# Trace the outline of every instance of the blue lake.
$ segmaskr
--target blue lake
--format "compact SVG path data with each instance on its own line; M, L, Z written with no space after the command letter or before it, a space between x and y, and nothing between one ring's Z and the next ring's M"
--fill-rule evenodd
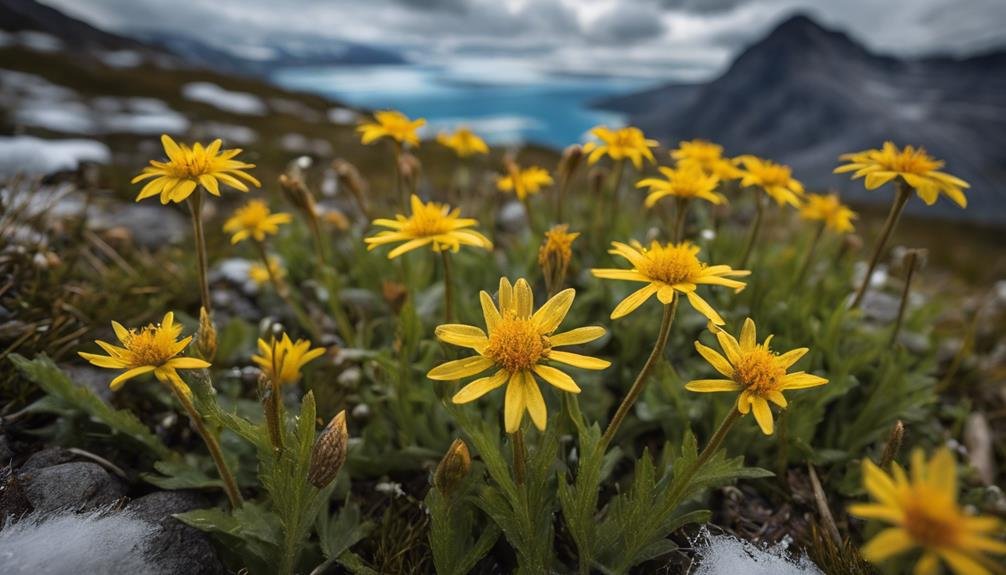
M376 109L397 109L412 117L425 117L429 123L424 136L465 124L492 143L534 142L559 147L582 141L589 128L599 124L618 126L624 122L620 115L590 108L591 103L607 97L634 92L655 85L652 79L551 74L534 72L522 67L487 61L474 61L443 66L396 65L283 69L273 74L272 80L283 87L325 95L352 105Z

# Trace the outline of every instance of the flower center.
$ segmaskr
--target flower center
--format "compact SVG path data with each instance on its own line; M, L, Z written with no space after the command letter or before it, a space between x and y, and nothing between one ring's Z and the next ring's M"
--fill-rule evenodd
M789 184L791 177L791 172L788 167L777 165L770 165L763 168L758 175L764 186L781 186L785 187Z
M269 210L265 203L260 201L253 201L248 203L245 207L236 213L238 220L243 228L248 229L254 229L261 225L269 216Z
M528 370L538 363L550 350L551 346L548 338L540 333L529 318L504 317L497 325L489 337L489 341L484 354L506 370L511 373Z
M939 168L941 164L930 157L922 150L917 150L909 148L898 153L889 158L887 162L881 162L888 170L902 173L917 174L925 174Z
M935 493L925 493L915 489L904 509L905 514L904 527L911 537L925 547L952 547L956 545L960 528L956 520L956 514L952 504L948 504L943 497Z
M444 214L444 209L440 204L430 203L422 206L419 210L415 211L409 219L407 224L403 227L403 231L416 237L423 237L441 235L451 231L450 218Z
M696 256L694 248L688 244L678 244L680 245L657 246L652 247L644 253L646 260L640 271L648 277L671 285L688 281L701 273L703 266Z
M183 158L179 161L168 163L168 167L172 175L177 178L195 178L210 172L210 157L205 154L197 154L189 149L183 149Z
M779 365L774 354L764 347L758 347L742 355L734 366L733 380L755 395L762 395L778 390L779 381L785 376L787 370Z
M132 367L149 366L159 366L175 356L172 349L174 341L168 340L157 326L149 326L138 330L132 330L124 344L131 354L131 363Z

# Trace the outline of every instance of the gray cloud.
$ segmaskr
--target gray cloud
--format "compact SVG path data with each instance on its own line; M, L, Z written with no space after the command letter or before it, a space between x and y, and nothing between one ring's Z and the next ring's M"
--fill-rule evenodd
M655 7L644 4L628 8L617 6L605 13L596 20L590 31L591 36L598 40L613 43L638 43L662 36L665 30L662 18L662 13Z

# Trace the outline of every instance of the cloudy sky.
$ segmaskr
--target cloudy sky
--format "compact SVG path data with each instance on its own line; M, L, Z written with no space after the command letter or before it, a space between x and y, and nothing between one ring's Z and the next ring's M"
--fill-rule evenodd
M1006 0L363 0L42 0L102 27L124 31L146 28L195 34L238 48L259 44L263 38L318 36L392 46L419 61L443 61L473 58L521 61L552 70L656 76L701 77L718 71L740 48L764 35L772 26L796 10L806 12L824 24L845 30L876 50L904 54L947 52L964 54L1006 44Z

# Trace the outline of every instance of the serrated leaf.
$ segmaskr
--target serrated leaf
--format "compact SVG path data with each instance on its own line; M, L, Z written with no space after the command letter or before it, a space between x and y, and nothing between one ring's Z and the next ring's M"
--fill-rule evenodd
M180 459L168 461L159 461L154 463L154 469L161 474L143 473L139 476L145 481L162 489L172 490L183 489L201 489L217 487L224 487L221 479L210 476Z

